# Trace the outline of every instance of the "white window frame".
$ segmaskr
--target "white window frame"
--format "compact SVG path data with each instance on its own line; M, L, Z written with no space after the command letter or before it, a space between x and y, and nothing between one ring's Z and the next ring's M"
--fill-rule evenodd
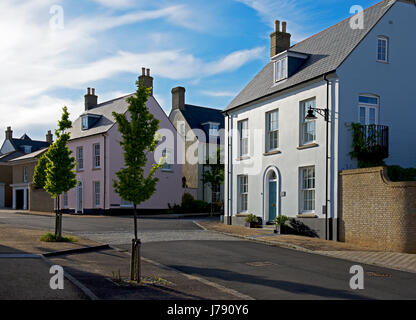
M27 167L25 167L27 166L23 167L23 182L24 182L26 183L28 179L27 171Z
M287 57L277 60L274 64L274 68L275 82L278 82L288 78L288 61Z
M241 157L248 156L249 154L249 126L248 119L245 119L238 122L239 145L239 150L238 150L240 158Z
M172 150L165 148L162 152L162 157L166 157L165 161L164 162L162 167L162 171L166 172L170 172L173 171L172 166Z
M378 36L377 39L377 62L388 63L389 61L389 38L385 36ZM384 42L385 46L384 48L385 50L386 51L381 53L385 55L385 59L379 59L381 58L380 54L380 44L382 42Z
M100 150L101 152L100 143L96 143L94 144L93 145L93 168L97 169L101 167L101 157ZM97 146L98 148L98 155L97 152ZM97 164L98 162L98 166Z
M23 146L24 150L24 151L26 154L31 153L32 147L33 146L29 146L25 145Z
M62 196L62 200L63 208L66 209L68 208L68 194L67 192L63 192Z
M300 122L300 144L302 145L306 145L311 144L316 142L316 119L306 119L306 116L311 105L314 108L316 108L316 98L310 98L312 99L305 100L301 102L300 103L300 113L301 117ZM313 139L308 139L310 140L305 139L305 132L310 124L313 124L314 128L312 136L313 136ZM314 114L316 115L316 113L314 110Z
M219 126L218 124L210 123L209 126L209 136L218 136Z
M301 214L315 213L316 207L316 171L315 166L310 166L306 167L300 167L300 177L299 181L300 181L299 189L300 205L300 209ZM314 196L310 197L309 201L311 201L311 206L305 207L305 194L311 194ZM313 172L313 177L311 182L308 174L311 172ZM305 181L305 173L308 175L307 179L308 181ZM305 182L307 183L305 187ZM312 185L313 182L313 187Z
M378 96L369 94L360 94L359 97L358 118L358 122L363 125L369 125L373 123L370 123L370 109L374 109L375 111L375 119L374 124L378 126L379 120L378 122L379 114L379 108L380 100ZM370 102L361 102L360 99L362 97L376 99L377 101L375 104ZM362 123L361 114L361 109L364 108L365 110L365 116L364 123Z
M83 130L87 130L88 128L88 116L83 116L81 119L81 129Z
M279 146L279 109L276 109L266 113L266 152L268 152L278 150ZM272 114L277 114L277 121L276 119L277 124L277 128L274 128L272 132L271 127L271 118ZM272 133L277 135L276 140L276 146L271 146L271 137Z
M186 128L185 123L180 123L179 126L180 130L179 130L181 135L184 136L185 136L186 132Z
M84 169L84 162L83 151L83 147L81 146L82 147L77 147L76 152L77 167L77 171L80 171ZM81 154L81 158L80 156Z
M101 196L100 181L94 181L93 184L93 200L94 208L99 208L101 203Z
M238 212L240 213L244 213L248 211L248 175L239 175L237 176L238 182Z

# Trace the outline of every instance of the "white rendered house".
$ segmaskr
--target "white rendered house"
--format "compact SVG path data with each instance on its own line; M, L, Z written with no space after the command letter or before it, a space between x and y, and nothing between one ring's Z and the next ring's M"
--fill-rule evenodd
M414 31L416 27L416 6L414 0L383 1L359 14L290 47L290 34L286 32L286 22L280 30L280 23L276 20L276 30L271 35L271 57L269 62L235 98L224 111L227 136L224 142L229 145L226 149L227 172L225 187L225 223L242 224L247 214L255 214L266 223L273 220L278 214L296 218L317 232L320 237L337 238L338 178L339 170L357 168L357 160L351 159L352 143L352 133L348 124L375 125L385 139L383 143L388 155L384 162L405 167L416 166L416 159L414 114L416 106L413 95L415 87L414 76L416 72ZM317 119L307 119L307 114L310 107ZM324 117L328 113L328 123Z

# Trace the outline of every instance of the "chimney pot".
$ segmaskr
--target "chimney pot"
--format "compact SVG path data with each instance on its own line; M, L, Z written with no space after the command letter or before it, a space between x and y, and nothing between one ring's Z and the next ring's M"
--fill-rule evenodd
M277 20L275 22L275 32L280 32L280 22L281 21Z
M85 111L87 111L94 108L98 106L98 98L95 94L95 88L92 88L92 95L91 92L91 88L87 88L87 93L84 97L85 103Z
M150 69L142 68L142 74L143 75L139 76L139 83L147 88L151 88L151 92L150 95L153 95L153 77L150 76Z
M172 96L172 110L177 109L183 110L185 106L185 95L186 89L183 87L176 87L171 90Z
M8 126L6 132L5 131L5 136L6 140L11 140L13 137L13 131L12 131L10 126Z
M48 142L50 144L54 143L53 142L53 136L51 132L51 130L48 130L47 134L46 135L46 142Z
M277 30L270 35L271 41L271 47L270 56L273 57L280 53L285 51L289 49L290 48L291 40L291 34L287 32L287 23L286 21L282 22L282 31L280 31L280 21L276 19L275 24L275 29Z

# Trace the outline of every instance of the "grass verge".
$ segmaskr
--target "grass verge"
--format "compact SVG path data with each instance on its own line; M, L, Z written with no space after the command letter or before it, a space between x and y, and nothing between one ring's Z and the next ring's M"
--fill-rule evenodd
M48 233L40 237L40 241L47 242L63 242L72 243L77 241L75 238L71 237L62 237L60 238L54 234L50 233Z

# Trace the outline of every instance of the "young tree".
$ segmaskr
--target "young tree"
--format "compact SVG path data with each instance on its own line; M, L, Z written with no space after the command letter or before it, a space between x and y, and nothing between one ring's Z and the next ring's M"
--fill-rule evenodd
M156 136L160 121L154 118L153 114L149 112L146 103L151 92L151 88L146 88L142 82L136 81L137 90L135 95L128 98L128 114L120 114L113 111L113 115L118 125L118 130L121 134L122 140L120 143L124 151L124 167L116 173L117 180L113 181L114 191L119 194L121 198L132 203L134 210L134 239L132 240L131 273L131 280L140 282L141 277L140 272L141 268L140 263L140 241L137 234L137 205L150 198L155 191L158 179L154 176L157 170L161 167L160 163L154 164L146 176L145 169L149 153L154 152L159 141Z
M224 165L222 159L222 152L221 147L217 147L216 159L211 159L210 163L207 165L208 169L203 172L202 177L202 182L209 185L212 191L218 189L224 182ZM211 215L212 213L212 198L211 200Z
M42 188L51 195L51 196L56 202L56 211L55 238L59 241L62 237L62 214L60 210L60 205L59 198L61 194L68 191L76 186L76 176L74 170L76 165L75 162L75 158L70 156L72 152L67 146L70 136L69 132L66 131L72 127L72 123L69 119L69 114L66 105L63 109L63 113L60 121L58 121L58 128L55 132L57 139L49 148L47 152L41 157L35 169L33 180L35 188Z

